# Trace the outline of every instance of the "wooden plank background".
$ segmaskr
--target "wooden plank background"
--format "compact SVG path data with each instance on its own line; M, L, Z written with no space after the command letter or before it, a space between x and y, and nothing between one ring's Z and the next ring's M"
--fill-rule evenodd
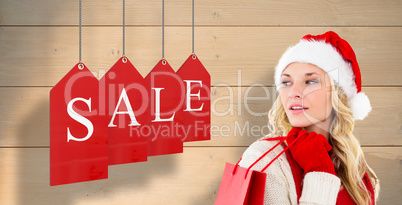
M402 134L401 129L402 79L402 2L397 0L357 0L352 2L338 1L271 1L261 0L235 1L211 0L195 1L195 51L212 76L212 141L185 143L184 153L149 158L148 162L113 166L109 167L109 179L97 181L49 187L49 91L78 61L78 1L22 0L18 1L0 0L0 179L0 204L190 204L195 205L214 204L225 162L235 163L251 143L266 134L267 112L276 96L273 80L274 67L283 52L307 33L318 34L331 30L348 40L356 52L363 76L363 90L370 98L374 111L363 121L356 121L355 134L360 140L368 162L377 173L381 181L380 204L396 204L402 200ZM122 1L105 0L83 1L83 46L83 61L99 79L122 55ZM161 0L131 1L126 0L126 54L144 77L161 58ZM176 71L191 53L191 0L165 0L165 57ZM257 101L248 97L261 97Z

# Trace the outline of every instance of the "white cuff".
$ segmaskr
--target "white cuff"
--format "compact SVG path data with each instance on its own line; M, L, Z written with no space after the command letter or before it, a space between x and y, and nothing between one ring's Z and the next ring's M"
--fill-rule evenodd
M340 188L340 179L335 175L324 172L310 172L305 175L303 185L302 195L300 199L300 204L309 204L336 205L337 196Z

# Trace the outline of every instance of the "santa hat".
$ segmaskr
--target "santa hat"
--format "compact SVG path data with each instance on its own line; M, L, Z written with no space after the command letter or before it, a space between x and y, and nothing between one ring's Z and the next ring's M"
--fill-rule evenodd
M279 92L281 87L281 82L280 78L283 71L289 64L296 62L313 64L324 70L344 92L348 99L348 104L352 111L355 120L361 120L365 118L371 110L370 102L368 98L361 90L361 76L359 66L357 62L355 54L348 42L338 36L335 32L330 31L320 35L315 36L311 35L307 35L302 38L298 44L288 48L279 61L275 71L275 83L277 91Z

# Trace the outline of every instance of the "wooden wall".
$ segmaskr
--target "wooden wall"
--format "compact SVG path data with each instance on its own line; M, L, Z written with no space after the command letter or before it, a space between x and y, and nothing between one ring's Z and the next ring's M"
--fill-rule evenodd
M186 204L198 205L213 204L217 194L225 162L235 163L248 146L268 131L259 131L267 122L266 113L276 95L272 86L274 67L281 55L289 45L294 44L305 34L320 34L331 29L348 40L356 52L363 76L363 90L371 99L373 110L365 121L356 121L355 132L361 143L368 162L378 175L381 181L380 204L395 204L402 201L402 134L401 130L402 80L402 2L396 0L314 1L218 0L196 0L195 5L195 51L212 77L212 141L185 143L184 153L149 158L149 162L113 166L109 167L109 179L53 187L49 187L49 91L78 61L78 1L62 0L58 1L44 0L0 0L0 197L1 204L169 204ZM122 1L100 0L83 0L83 34L82 41L83 61L96 76L101 77L122 55ZM150 0L144 1L126 0L126 54L144 77L161 58L161 1ZM191 53L191 0L165 0L165 57L176 71Z

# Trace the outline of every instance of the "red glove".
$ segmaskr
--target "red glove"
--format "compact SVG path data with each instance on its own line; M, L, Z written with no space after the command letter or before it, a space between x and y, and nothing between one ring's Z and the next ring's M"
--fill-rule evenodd
M313 171L320 172L324 172L336 175L334 166L332 161L328 153L332 148L332 147L328 142L326 138L322 135L314 132L309 133L305 130L301 130L301 128L294 128L289 132L287 140L289 146L297 137L297 141L289 147L290 152L295 160L304 171L305 174Z

